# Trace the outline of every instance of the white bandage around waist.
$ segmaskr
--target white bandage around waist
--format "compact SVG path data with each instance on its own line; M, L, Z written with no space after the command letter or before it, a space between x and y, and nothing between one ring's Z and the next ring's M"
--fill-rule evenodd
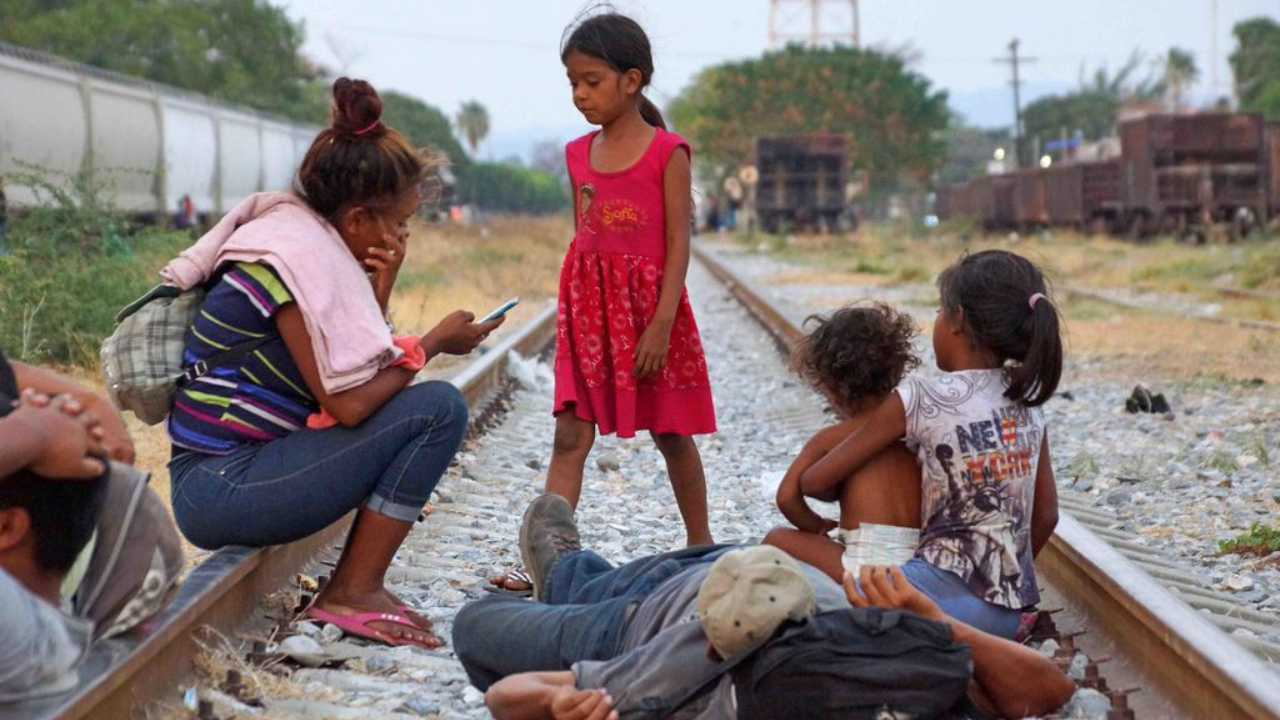
M919 529L912 528L864 523L858 529L837 529L835 539L844 546L842 561L844 568L856 577L862 565L901 565L912 558L919 541Z

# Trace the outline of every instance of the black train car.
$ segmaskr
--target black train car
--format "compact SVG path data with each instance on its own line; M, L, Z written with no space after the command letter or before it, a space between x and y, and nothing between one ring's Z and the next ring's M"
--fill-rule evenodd
M834 229L839 226L847 208L846 197L848 139L842 135L803 135L797 136L758 138L756 144L756 163L759 173L756 202L756 211L762 226L769 233L785 228L816 230Z

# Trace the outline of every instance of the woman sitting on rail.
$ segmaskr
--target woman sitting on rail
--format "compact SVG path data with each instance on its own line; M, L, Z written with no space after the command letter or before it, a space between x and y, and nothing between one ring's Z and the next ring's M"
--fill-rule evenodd
M342 78L333 85L333 122L315 138L299 169L296 194L264 193L248 198L161 273L184 288L203 285L209 293L186 339L185 363L194 367L217 355L216 365L177 393L168 426L173 443L172 501L179 528L197 546L211 549L233 544L259 546L291 542L321 530L355 509L359 510L333 577L308 611L310 617L337 625L346 632L395 645L440 646L427 621L384 588L384 573L456 452L466 431L468 408L458 390L444 381L410 385L419 369L436 354L467 354L502 322L474 323L471 312L455 311L422 337L393 337L384 315L406 245L408 219L419 205L425 162L398 132L381 122L381 99L367 82Z

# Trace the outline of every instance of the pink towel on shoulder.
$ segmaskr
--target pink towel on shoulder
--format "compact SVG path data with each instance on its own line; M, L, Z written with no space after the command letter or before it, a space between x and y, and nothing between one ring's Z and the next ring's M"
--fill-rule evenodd
M233 261L264 262L276 271L298 304L310 335L322 383L327 393L337 393L363 384L402 355L402 350L395 344L365 271L343 241L336 229L294 194L278 193L254 193L235 207L206 234L161 271L162 278L187 290L207 280L222 263Z
M389 366L392 367L405 367L415 372L419 371L425 366L427 359L425 351L420 344L421 336L397 336L393 339L397 347L404 351L403 355ZM319 412L311 414L307 419L306 425L309 429L318 430L335 426L339 423L326 409L322 408Z

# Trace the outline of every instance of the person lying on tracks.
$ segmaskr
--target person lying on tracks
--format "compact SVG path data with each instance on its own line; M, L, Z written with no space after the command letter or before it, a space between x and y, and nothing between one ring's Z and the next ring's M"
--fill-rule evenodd
M0 394L7 395L0 411L11 411L0 418L0 609L0 702L11 702L63 692L76 684L75 669L87 651L93 632L93 622L61 611L61 587L77 556L90 540L106 472L104 434L97 417L69 396L40 397L33 391L24 392L16 408L7 402L16 386L6 364L0 370Z
M440 381L412 384L418 370L436 354L469 354L503 320L475 323L472 312L455 311L422 337L394 337L384 315L405 253L409 220L421 202L420 189L429 167L403 136L381 120L382 100L368 83L343 77L334 82L332 122L316 136L299 169L296 192L252 195L161 273L184 289L203 284L208 293L186 340L185 364L193 366L231 347L243 350L238 359L226 360L176 393L167 426L174 445L171 463L173 512L183 533L193 544L210 550L228 545L262 546L292 542L323 529L355 510L356 518L331 580L305 614L355 635L394 645L440 646L429 621L384 588L385 571L457 451L467 428L468 407L456 387Z
M902 440L916 455L923 475L922 530L915 557L903 566L908 579L941 604L946 613L987 632L1006 638L1021 637L1030 627L1039 595L1033 561L1057 524L1057 497L1042 406L1055 392L1062 372L1063 355L1059 317L1039 268L1021 256L997 249L963 256L939 276L941 304L932 334L939 376L909 378L869 413L863 426L804 468L799 477L800 492L809 497L827 497ZM902 484L914 484L914 477L904 474Z
M471 602L458 613L452 633L455 650L474 686L486 691L485 702L496 719L599 720L634 717L813 719L847 717L858 707L914 710L930 718L949 708L973 703L1003 718L1048 713L1069 700L1074 683L1036 651L980 631L947 616L896 568L863 566L859 585L847 578L843 588L818 569L768 547L702 546L639 559L617 568L595 553L582 549L571 506L560 496L548 493L529 505L521 531L521 554L534 579L537 602L499 596ZM899 642L918 648L920 655L898 654Z
M800 473L864 425L869 415L919 363L911 346L917 331L913 319L881 303L847 306L826 317L814 316L805 321L816 325L796 349L792 364L846 419L815 434L793 461L777 491L777 506L795 528L774 528L764 541L822 570L839 582L847 571L857 577L862 564L901 565L912 560L920 535L920 467L904 445L888 446L862 469L817 499L840 502L840 523L822 518L808 506L800 486ZM826 534L835 531L835 539Z
M135 448L122 418L106 397L55 371L7 359L0 350L0 418L19 408L29 410L55 403L65 412L73 413L93 427L94 439L108 463L104 471L96 460L93 464L102 479L92 486L64 483L27 472L0 493L0 503L7 512L26 518L26 525L8 525L9 529L26 528L26 534L10 535L9 544L25 551L6 555L0 562L11 574L29 579L35 577L31 568L70 545L78 545L74 559L65 569L55 562L44 562L45 578L61 574L59 600L65 600L73 614L93 622L95 639L130 631L162 610L172 596L183 561L178 534L159 497L146 485L150 475L131 466ZM89 537L83 544L78 541L81 522L88 522ZM38 548L51 544L57 547L46 552Z

